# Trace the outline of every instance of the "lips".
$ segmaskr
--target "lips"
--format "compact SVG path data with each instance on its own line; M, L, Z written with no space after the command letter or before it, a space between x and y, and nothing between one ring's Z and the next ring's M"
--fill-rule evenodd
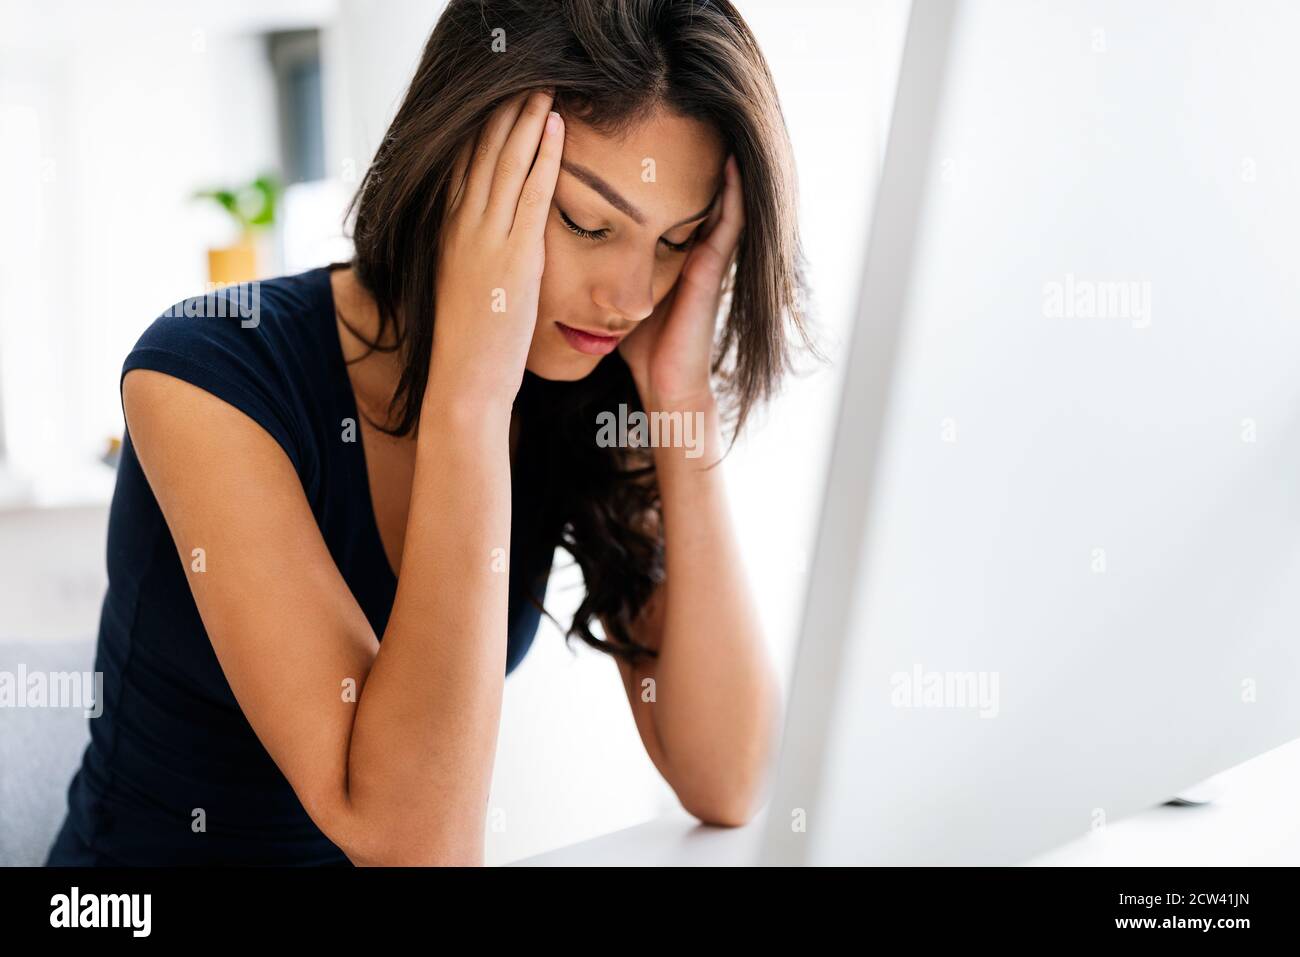
M622 336L603 335L595 334L574 328L557 321L556 325L570 346L577 351L589 355L605 355L613 351L617 346Z

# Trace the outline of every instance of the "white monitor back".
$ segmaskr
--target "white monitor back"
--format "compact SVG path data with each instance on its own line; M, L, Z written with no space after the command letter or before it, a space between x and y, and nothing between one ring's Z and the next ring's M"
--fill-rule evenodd
M763 846L765 863L1016 863L1300 735L1300 110L1300 5L1289 3L925 0L914 4L813 571L783 753Z

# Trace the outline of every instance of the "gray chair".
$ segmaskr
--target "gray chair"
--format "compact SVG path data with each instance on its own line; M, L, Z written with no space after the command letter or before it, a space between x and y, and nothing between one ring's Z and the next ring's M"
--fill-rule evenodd
M89 740L89 721L82 708L20 708L0 707L0 866L41 866L65 816L67 789ZM88 672L93 670L94 640L69 641L0 642L0 671L14 674L22 664L28 672Z

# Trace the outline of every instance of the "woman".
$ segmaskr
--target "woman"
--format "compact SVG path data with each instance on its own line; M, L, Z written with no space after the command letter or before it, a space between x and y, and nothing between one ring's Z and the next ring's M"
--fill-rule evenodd
M121 393L128 430L110 521L109 574L95 669L105 672L105 708L69 794L70 811L48 863L479 864L504 680L531 645L555 545L563 545L583 570L587 592L569 632L615 657L644 747L688 811L710 824L741 825L759 805L780 723L780 693L743 575L719 470L724 422L737 431L790 365L787 323L802 334L802 279L788 142L770 76L750 33L729 3L615 0L534 3L452 0L434 29L408 92L355 198L354 260L260 284L256 316L194 300L151 325L124 364ZM620 443L597 442L597 416L621 408L701 428Z

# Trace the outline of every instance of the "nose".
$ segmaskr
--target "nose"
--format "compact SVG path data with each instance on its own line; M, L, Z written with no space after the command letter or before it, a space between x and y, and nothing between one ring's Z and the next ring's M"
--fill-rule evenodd
M606 314L616 314L625 322L639 323L650 315L654 310L653 263L631 263L622 259L592 287L592 299L594 304Z

